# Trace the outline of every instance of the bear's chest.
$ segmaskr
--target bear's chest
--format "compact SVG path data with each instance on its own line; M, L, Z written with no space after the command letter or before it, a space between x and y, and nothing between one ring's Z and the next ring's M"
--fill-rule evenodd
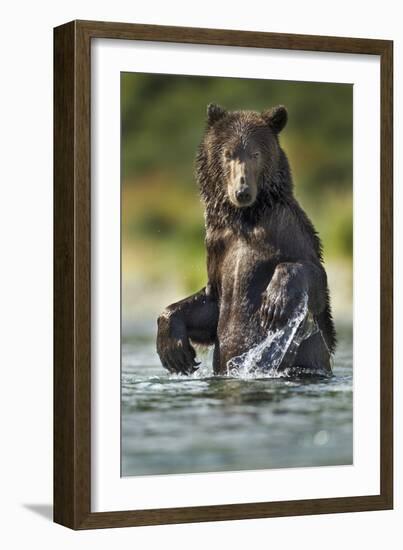
M241 236L227 235L221 241L217 241L210 262L212 268L210 274L215 280L217 290L223 303L233 302L245 300L249 303L253 303L260 299L261 294L269 283L279 259L279 252L275 244L271 242L270 237L264 230L256 230L245 237Z
M249 243L239 243L228 248L222 259L221 280L221 295L229 297L244 296L262 292L267 285L274 270L271 267L275 253L270 247L258 246L253 246Z

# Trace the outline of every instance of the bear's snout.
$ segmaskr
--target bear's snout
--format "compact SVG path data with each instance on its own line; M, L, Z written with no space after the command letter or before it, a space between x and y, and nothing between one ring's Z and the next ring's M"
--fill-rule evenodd
M225 160L227 168L227 177L228 193L230 201L235 207L239 208L251 206L255 201L257 194L257 181L259 173L259 168L255 158L246 155L246 153L238 153L230 159Z
M250 203L250 202L252 198L251 193L248 187L246 186L242 186L241 188L237 190L235 194L237 201L242 204L246 203Z

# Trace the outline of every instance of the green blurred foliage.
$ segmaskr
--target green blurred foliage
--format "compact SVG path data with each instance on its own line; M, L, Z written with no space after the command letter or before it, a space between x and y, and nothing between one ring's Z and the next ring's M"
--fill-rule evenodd
M188 293L205 284L205 269L203 213L194 177L194 157L204 129L206 105L212 102L221 104L230 110L248 109L260 111L278 104L285 104L289 113L289 122L281 136L281 143L289 158L294 178L296 196L314 223L322 238L326 259L352 263L352 181L353 95L352 84L338 84L240 79L231 78L121 73L122 172L122 207L123 278L127 281L135 279L145 287L152 285L154 289L161 289L171 281Z

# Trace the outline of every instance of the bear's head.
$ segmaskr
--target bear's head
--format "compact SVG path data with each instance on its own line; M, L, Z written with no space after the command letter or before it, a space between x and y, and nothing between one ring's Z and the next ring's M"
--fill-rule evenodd
M246 209L253 206L263 188L269 187L278 169L282 151L279 146L278 135L285 126L287 121L287 111L284 106L278 106L261 113L250 111L238 111L230 112L215 104L209 104L207 110L207 122L205 134L198 155L198 177L204 199L217 201L223 200L236 209Z

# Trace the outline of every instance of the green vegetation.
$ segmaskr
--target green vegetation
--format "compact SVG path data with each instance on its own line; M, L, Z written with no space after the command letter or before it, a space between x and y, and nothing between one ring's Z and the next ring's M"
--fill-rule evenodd
M122 145L122 262L125 304L138 303L128 293L151 293L149 302L165 305L165 301L196 290L205 284L205 273L203 213L193 173L195 153L204 128L206 105L211 102L219 103L229 109L243 109L262 110L277 104L285 104L289 112L289 122L281 136L281 143L289 158L293 172L296 196L313 221L322 238L326 263L345 266L351 272L352 248L352 159L353 117L352 86L347 84L331 84L240 79L123 73L121 79Z

